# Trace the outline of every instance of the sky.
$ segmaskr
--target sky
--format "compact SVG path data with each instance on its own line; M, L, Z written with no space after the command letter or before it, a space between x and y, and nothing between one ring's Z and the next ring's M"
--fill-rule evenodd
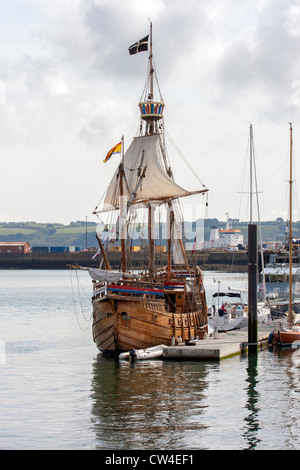
M174 141L189 165L209 190L206 216L225 221L227 217L249 220L249 129L252 122L260 220L274 220L278 217L287 218L289 175L289 121L293 126L293 171L294 217L298 221L297 183L300 173L300 0L173 0L0 0L0 156L1 160L0 221L26 221L67 223L80 220L96 221L92 214L116 168L118 156L103 164L106 153L124 136L126 150L139 125L138 103L143 91L148 65L148 55L145 51L130 57L128 47L149 33L149 18L153 25L153 52L160 87L165 104L165 125L170 141L166 142L177 182L188 189L194 176L170 143Z

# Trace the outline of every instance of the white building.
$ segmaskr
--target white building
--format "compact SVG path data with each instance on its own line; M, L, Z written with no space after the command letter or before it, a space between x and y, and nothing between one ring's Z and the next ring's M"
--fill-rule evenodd
M238 245L243 245L243 233L239 230L233 230L230 225L228 217L227 220L226 229L219 229L213 226L211 229L209 241L206 245L206 248L215 249L226 249L234 251L238 249Z

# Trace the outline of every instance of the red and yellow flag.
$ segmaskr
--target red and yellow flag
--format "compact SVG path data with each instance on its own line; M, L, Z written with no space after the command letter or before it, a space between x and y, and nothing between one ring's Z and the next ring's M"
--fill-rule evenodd
M104 160L103 161L103 162L107 162L111 157L114 154L121 153L121 142L120 142L114 146L107 154Z

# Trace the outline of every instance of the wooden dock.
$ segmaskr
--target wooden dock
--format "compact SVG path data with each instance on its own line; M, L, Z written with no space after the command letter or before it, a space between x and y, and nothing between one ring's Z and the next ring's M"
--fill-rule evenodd
M206 339L197 341L195 345L187 345L183 344L171 346L165 348L163 354L163 359L190 360L219 360L223 359L246 352L248 348L248 328L247 327L237 330L232 330L227 332L217 333L216 337L212 336L208 336ZM269 334L273 331L275 325L259 324L258 327L258 348L261 348L268 343Z

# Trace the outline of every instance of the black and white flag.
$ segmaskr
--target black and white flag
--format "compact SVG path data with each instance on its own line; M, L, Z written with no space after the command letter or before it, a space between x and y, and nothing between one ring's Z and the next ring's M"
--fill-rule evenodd
M130 55L136 54L136 53L149 50L148 49L148 42L149 34L142 39L138 41L132 45L128 48L129 50Z

